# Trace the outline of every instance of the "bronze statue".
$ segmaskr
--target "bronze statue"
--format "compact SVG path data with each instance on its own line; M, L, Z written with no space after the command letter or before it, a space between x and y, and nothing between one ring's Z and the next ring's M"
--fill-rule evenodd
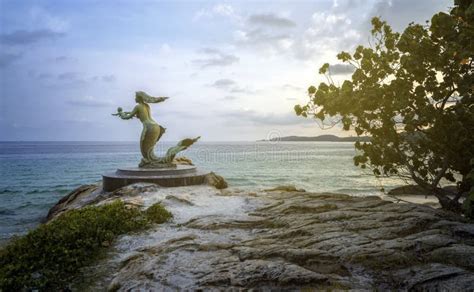
M149 95L142 91L137 91L135 97L137 104L131 112L124 112L121 107L117 108L117 113L111 115L117 116L125 120L137 117L143 123L143 128L140 140L140 147L142 158L139 167L148 168L153 168L170 167L174 166L173 161L176 155L180 152L186 149L197 141L200 137L200 136L193 139L188 138L180 141L177 145L168 149L164 157L157 157L154 152L155 145L164 133L166 129L154 121L151 115L151 110L148 103L159 103L168 99L170 97L154 97Z

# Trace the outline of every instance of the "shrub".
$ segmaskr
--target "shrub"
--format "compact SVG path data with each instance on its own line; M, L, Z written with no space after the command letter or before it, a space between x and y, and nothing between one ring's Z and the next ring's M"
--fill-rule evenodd
M155 223L163 223L170 219L172 216L172 214L159 204L155 204L151 206L145 211L145 214L148 220Z
M157 203L144 212L134 207L129 207L119 200L110 204L99 206L92 206L70 211L60 216L56 219L31 231L27 235L14 239L0 251L0 290L7 291L15 291L28 289L53 290L64 288L80 268L93 262L105 248L110 245L117 236L128 232L142 230L148 227L153 223L163 223L171 217L170 213Z

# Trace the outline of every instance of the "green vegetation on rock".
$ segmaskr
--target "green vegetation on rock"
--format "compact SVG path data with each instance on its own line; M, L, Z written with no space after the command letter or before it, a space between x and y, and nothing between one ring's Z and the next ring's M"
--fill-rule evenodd
M151 206L145 211L145 213L147 218L150 222L161 223L165 222L170 218L172 217L172 214L164 208L159 204L155 204Z
M114 239L119 235L130 232L143 230L155 223L163 223L173 216L159 204L152 205L145 212L127 205L120 200L113 203L99 206L92 206L70 211L49 222L31 231L27 235L14 239L0 251L0 291L13 291L34 289L47 290L56 290L66 287L79 269L93 262L107 246L110 246Z

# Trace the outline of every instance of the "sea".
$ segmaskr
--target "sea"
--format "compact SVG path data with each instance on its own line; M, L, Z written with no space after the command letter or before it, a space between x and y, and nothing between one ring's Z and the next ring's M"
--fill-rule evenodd
M375 178L369 170L361 169L353 165L353 156L357 153L352 142L309 142L253 141L251 142L198 142L181 154L191 159L200 168L215 172L226 179L230 187L257 190L284 185L293 185L308 191L345 193L356 196L383 195L383 191L405 184L396 178ZM38 225L45 217L49 209L62 197L80 185L94 183L101 180L101 173L114 171L119 167L137 165L141 157L138 142L0 142L0 243L5 242L13 236L23 234ZM160 142L155 149L157 154L164 153L174 142Z

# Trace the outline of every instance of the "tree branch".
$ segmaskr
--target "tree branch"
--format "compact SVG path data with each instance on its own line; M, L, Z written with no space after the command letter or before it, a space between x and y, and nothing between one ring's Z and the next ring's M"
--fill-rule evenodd
M443 100L441 106L439 108L440 112L443 111L446 104L449 99L455 91L455 89L452 89Z

